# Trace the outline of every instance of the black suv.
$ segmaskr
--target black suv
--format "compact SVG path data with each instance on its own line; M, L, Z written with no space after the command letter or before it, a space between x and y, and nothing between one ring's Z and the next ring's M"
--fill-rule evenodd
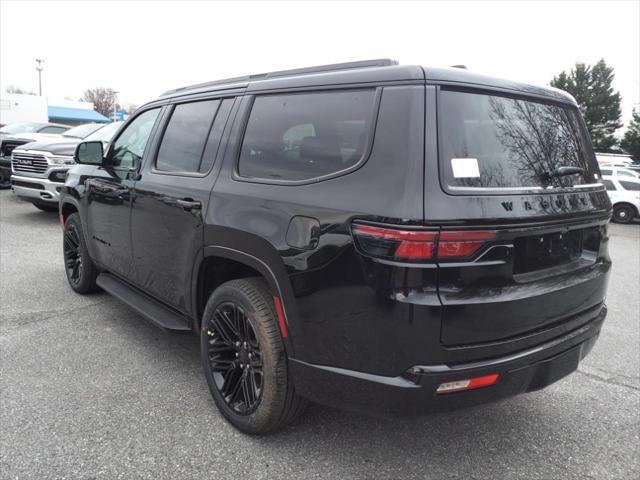
M559 91L480 76L460 68L436 69L398 65L390 61L369 61L271 73L208 83L171 91L141 108L129 119L104 153L100 142L81 142L61 196L60 211L64 232L64 258L69 284L80 294L103 288L164 329L199 332L204 370L213 397L222 414L243 432L264 433L292 421L303 409L306 399L328 405L380 414L411 414L463 407L545 387L573 371L594 344L606 315L605 296L610 265L607 230L611 207L582 118L573 98Z

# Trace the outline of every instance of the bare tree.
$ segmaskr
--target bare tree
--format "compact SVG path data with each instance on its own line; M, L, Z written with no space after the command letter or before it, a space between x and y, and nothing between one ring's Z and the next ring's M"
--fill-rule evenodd
M96 87L85 91L82 100L94 103L94 110L105 116L110 117L114 110L114 103L116 92L112 88Z

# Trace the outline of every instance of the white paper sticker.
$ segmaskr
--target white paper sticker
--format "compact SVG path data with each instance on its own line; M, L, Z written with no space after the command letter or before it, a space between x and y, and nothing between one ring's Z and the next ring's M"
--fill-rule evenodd
M478 160L475 158L452 158L451 162L453 173L454 178L480 178L480 173L478 164Z

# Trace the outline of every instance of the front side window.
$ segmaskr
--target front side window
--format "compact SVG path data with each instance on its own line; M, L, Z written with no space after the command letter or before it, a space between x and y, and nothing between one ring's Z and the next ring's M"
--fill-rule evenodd
M438 108L440 160L446 184L455 189L490 189L567 188L594 183L595 167L589 159L590 153L583 140L580 129L581 120L577 109L525 99L442 89ZM578 167L571 175L560 175L560 167Z
M615 185L614 184L611 180L606 180L606 178L603 182L605 186L606 190L611 191L615 191L616 189Z
M125 169L133 169L139 166L156 120L160 111L159 107L144 112L135 118L118 137L114 144L111 159L112 166Z
M157 155L156 166L157 170L172 172L199 172L205 146L212 123L220 105L220 100L209 100L190 103L178 104L174 109L166 129Z
M247 125L238 164L238 173L244 177L269 180L299 181L320 177L348 169L363 160L370 135L375 104L375 89L336 92L302 93L258 96L254 102Z
M640 191L640 182L639 182L619 181L620 185L626 190L631 191Z

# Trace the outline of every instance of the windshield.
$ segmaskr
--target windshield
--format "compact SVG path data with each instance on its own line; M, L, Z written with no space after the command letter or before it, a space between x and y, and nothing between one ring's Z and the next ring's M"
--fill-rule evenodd
M80 125L64 132L61 136L83 139L97 130L103 126L103 124L93 123L89 123L91 124L86 124Z
M87 141L98 141L109 142L121 126L123 122L114 122L109 124L108 124L89 135L83 140Z
M580 131L580 117L576 109L524 99L448 90L442 90L440 94L439 113L439 142L441 161L445 182L452 189L511 189L570 188L581 185L596 183L596 171Z
M33 132L37 129L42 125L41 123L31 122L22 122L20 123L13 123L5 126L0 129L0 132L8 134L25 133L29 132Z

